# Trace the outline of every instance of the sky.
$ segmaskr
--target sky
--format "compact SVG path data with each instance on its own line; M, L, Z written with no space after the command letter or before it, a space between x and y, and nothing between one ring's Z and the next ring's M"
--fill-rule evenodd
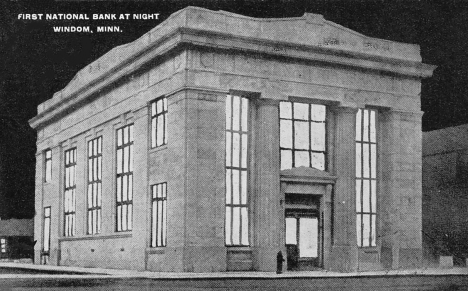
M420 45L423 62L437 66L433 76L422 81L421 104L424 111L422 129L426 131L468 123L468 4L461 1L442 1L438 4L430 1L361 1L355 0L341 1L275 0L269 1L255 0L210 0L100 1L68 1L38 0L32 1L10 0L0 2L0 218L32 218L34 214L34 189L36 132L29 127L28 120L37 115L37 105L52 97L53 93L63 89L79 70L114 47L133 41L160 23L172 13L189 5L203 7L214 10L222 10L254 17L299 17L306 12L324 15L326 19L356 31L367 36ZM159 20L119 20L92 22L88 20L58 21L19 20L17 15L30 13L159 13ZM97 25L119 25L123 31L118 33L59 33L52 31L55 25Z

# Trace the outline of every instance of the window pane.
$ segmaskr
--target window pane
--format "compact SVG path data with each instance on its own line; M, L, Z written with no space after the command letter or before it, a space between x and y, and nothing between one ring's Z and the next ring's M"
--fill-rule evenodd
M326 140L325 136L325 123L315 123L313 122L309 125L311 125L311 134L312 132L311 139L311 149L317 151L325 151L325 144Z
M232 216L233 222L233 227L232 240L234 245L239 245L240 243L240 207L233 207L233 218Z
M163 246L166 246L166 241L167 241L166 237L167 231L167 220L166 201L163 201L163 205L162 209L163 213L163 221L162 225L163 229L162 234L162 238Z
M232 166L235 167L239 167L240 149L240 134L238 133L233 133L233 151Z
M283 118L292 119L292 112L291 103L289 102L280 102L280 118Z
M361 195L361 186L362 180L358 179L356 181L356 212L360 213L361 212L362 212Z
M375 215L371 215L371 225L372 229L371 234L371 243L370 241L371 246L376 246L376 215L374 214Z
M292 148L292 121L288 120L280 120L280 147L287 148Z
M304 149L308 150L309 148L309 126L308 122L299 122L299 121L294 123L294 128L295 132L294 137L294 145L296 149Z
M241 171L241 199L240 203L243 204L247 204L247 172L245 171Z
M236 96L233 96L232 119L233 117L232 124L233 122L232 129L236 131L240 130L240 97Z
M157 245L160 246L162 245L162 222L163 218L162 217L163 213L162 212L162 201L158 201L158 209L157 226L158 231L157 238Z
M363 212L370 212L370 184L369 180L363 180Z
M356 141L362 141L362 130L361 132L362 126L362 111L363 110L359 109L356 116Z
M362 175L362 152L361 143L356 143L356 177L360 178Z
M117 174L123 173L122 172L122 149L118 149L117 152Z
M231 101L232 103L232 97L229 95L227 95L226 102L226 129L231 129L232 119L232 106Z
M248 229L249 229L248 222L248 211L247 207L242 207L241 209L242 223L241 228L242 226L242 239L241 244L243 245L247 245L249 244Z
M123 176L122 179L123 184L122 185L122 201L124 201L124 202L128 200L128 176Z
M370 111L370 122L369 126L370 130L370 141L372 142L376 142L376 125L375 120L376 122L375 116L375 111Z
M156 113L161 113L162 111L163 106L162 101L160 98L158 101L157 99L156 106Z
M370 176L370 169L369 165L370 161L370 157L369 144L365 143L361 146L363 146L363 158L362 156L363 162L363 177L365 178L369 178Z
M164 131L164 124L163 115L159 115L157 119L157 140L156 145L158 146L162 145L164 141L163 137Z
M286 218L286 244L291 244L296 245L297 243L297 223L296 218Z
M129 179L128 186L128 200L132 200L133 198L133 175L129 175L128 178Z
M325 155L322 153L312 153L312 167L313 167L320 170L325 170Z
M375 213L377 212L376 205L376 193L377 191L376 186L376 182L377 181L373 180L371 182L371 212Z
M357 214L356 219L356 226L357 240L357 244L360 248L362 245L362 227L361 214Z
M248 137L247 134L242 134L241 136L242 140L241 157L241 167L243 168L247 168L247 141Z
M309 154L309 152L305 151L296 151L295 154L295 167L302 167L300 166L306 167L310 167Z
M155 147L156 145L156 118L153 118L151 122L151 147Z
M300 257L318 257L318 219L314 218L299 218L299 251Z
M294 102L294 119L308 120L309 118L309 105L307 104Z
M287 169L291 169L292 167L292 151L288 150L281 150L281 170Z
M122 207L122 230L125 231L127 230L127 213L128 215L127 208L127 204L123 204Z
M230 245L232 244L232 240L231 233L232 235L231 220L231 207L226 207L225 224L225 241L226 245Z
M369 110L365 110L363 111L363 115L364 121L363 119L364 124L363 131L363 141L368 142L369 140Z
M232 172L230 169L226 169L226 202L227 204L231 204L232 202L231 192L232 186L231 178Z
M371 161L370 159L371 165L371 178L376 178L376 146L375 144L371 144Z
M241 119L242 125L242 131L246 132L247 130L248 132L248 118L247 120L248 112L248 101L246 98L242 98L241 100L242 104L242 115Z
M326 117L326 106L322 105L311 104L312 115L311 118L314 121L325 121Z
M232 136L231 132L226 132L226 166L231 166L231 161L232 155L231 151L232 143L232 139L231 141Z
M363 234L362 232L363 238L363 246L370 246L370 215L368 214L363 214Z
M233 186L233 204L239 204L240 200L240 192L239 194L240 188L240 182L239 171L237 170L232 170L232 174L233 174L232 178Z
M157 214L157 201L153 200L152 205L152 233L151 242L151 246L154 247L156 246L156 241L157 233L156 235L157 227L157 220L156 222Z

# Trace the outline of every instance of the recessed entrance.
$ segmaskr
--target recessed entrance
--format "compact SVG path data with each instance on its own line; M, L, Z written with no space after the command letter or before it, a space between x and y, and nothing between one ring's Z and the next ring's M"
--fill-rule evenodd
M286 199L285 228L285 240L287 252L287 266L288 270L312 270L321 267L322 255L321 249L322 247L322 240L319 211L319 201L316 196L312 195L294 194L287 194Z

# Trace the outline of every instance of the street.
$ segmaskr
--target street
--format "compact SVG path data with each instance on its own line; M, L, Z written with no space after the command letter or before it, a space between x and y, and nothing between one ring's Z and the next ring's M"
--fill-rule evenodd
M321 278L248 278L244 279L234 278L220 278L174 279L131 278L99 277L90 277L77 275L59 276L50 276L7 278L0 278L0 290L67 290L71 288L75 290L212 290L332 290L436 290L441 291L468 290L468 276L461 275L433 276L397 276Z

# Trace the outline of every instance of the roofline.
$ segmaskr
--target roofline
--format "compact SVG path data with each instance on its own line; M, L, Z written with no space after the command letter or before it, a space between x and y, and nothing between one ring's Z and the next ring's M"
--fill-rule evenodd
M175 50L188 45L209 48L213 50L224 50L239 51L270 56L277 58L289 58L348 67L357 69L384 72L412 78L425 78L431 76L436 66L425 64L418 61L401 59L315 45L310 45L239 35L205 29L193 28L179 25L163 34L158 33L157 28L188 9L201 10L235 16L240 18L249 17L222 11L215 12L207 9L189 6L172 14L169 18L156 27L133 42L115 48L78 72L66 87L60 91L55 93L53 98L39 105L46 108L39 110L38 115L29 120L30 126L35 129L39 129L66 113L74 110L77 105L96 96L110 86L143 69L153 60L163 58ZM86 69L119 53L127 49L134 49L121 61L110 64L109 69L93 79L82 84L73 81L84 73ZM303 17L291 18L285 18L290 19L325 22L335 26L339 25L327 21L320 15L306 13ZM260 21L274 21L277 19L265 19L251 18ZM280 50L272 50L272 48L280 48ZM355 34L362 35L348 29Z

